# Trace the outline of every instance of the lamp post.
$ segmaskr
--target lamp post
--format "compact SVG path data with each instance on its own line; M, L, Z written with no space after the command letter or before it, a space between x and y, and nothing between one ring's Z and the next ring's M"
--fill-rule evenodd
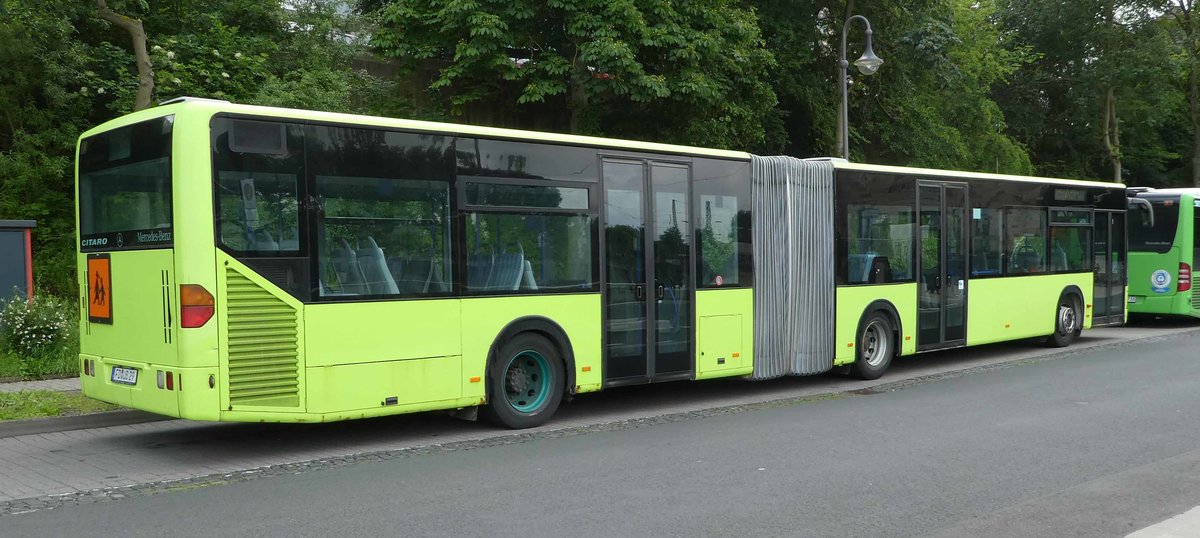
M883 63L882 59L874 54L872 40L873 33L869 20L859 14L846 19L843 28L839 59L839 83L841 87L840 121L837 141L838 151L844 159L849 160L850 156L849 147L848 106L848 89L849 81L847 72L849 64L846 58L847 35L850 24L856 20L861 20L865 26L865 49L861 57L853 63L863 75L873 75Z

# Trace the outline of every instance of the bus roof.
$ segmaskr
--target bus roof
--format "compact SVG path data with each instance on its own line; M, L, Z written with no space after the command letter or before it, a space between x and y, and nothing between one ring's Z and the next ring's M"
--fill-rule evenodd
M935 176L968 179L985 179L1040 183L1047 183L1078 186L1126 189L1125 184L1106 182L1039 177L1033 176L1022 176L946 170L866 164L849 162L841 159L831 159L837 169L860 170L865 171L886 172L902 174Z
M1150 189L1138 192L1137 195L1160 196L1169 196L1178 197L1184 194L1189 194L1195 196L1200 197L1200 188L1150 188Z
M552 143L613 148L661 153L712 157L749 161L751 154L743 152L678 145L522 130L428 121L390 118L382 117L241 104L209 99L182 98L169 101L159 106L132 114L134 122L164 114L183 108L203 108L215 113L241 114L349 125L368 126L440 133L525 140ZM84 136L129 123L124 116L88 131Z
M689 146L575 135L405 119L239 104L221 100L185 97L166 101L162 105L120 117L93 128L82 134L82 138L113 128L164 115L183 108L203 108L215 113L243 114L321 122L480 136L653 152L659 153L704 156L738 160L751 160L751 153ZM836 158L829 158L837 169L885 172L902 174L950 177L962 179L988 179L1110 188L1125 188L1124 184L1092 181L1009 175L856 163Z

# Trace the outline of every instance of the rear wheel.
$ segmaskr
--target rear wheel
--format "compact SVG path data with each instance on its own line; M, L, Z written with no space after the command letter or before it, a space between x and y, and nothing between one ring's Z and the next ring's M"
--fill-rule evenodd
M1046 344L1051 347L1067 347L1077 339L1082 332L1083 319L1080 301L1073 295L1065 295L1059 300L1055 318L1055 332L1046 338Z
M851 373L856 377L866 380L876 379L882 376L888 369L895 353L894 340L894 331L890 317L881 311L874 311L867 315L860 324L856 360L851 366Z
M555 412L561 402L564 388L564 369L555 347L544 338L530 333L522 333L502 344L497 351L489 368L488 383L489 401L484 410L485 417L496 424L515 429L534 427L545 423Z

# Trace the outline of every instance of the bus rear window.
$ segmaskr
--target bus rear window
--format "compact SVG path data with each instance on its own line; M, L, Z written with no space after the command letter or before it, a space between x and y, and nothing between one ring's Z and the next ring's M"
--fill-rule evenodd
M82 140L79 153L79 182L78 186L80 250L87 252L171 247L173 239L171 197L170 152L173 117L167 116L116 129Z
M1175 199L1150 200L1151 209L1142 204L1130 204L1128 211L1129 250L1146 252L1165 253L1169 251L1175 239L1179 218L1179 201Z

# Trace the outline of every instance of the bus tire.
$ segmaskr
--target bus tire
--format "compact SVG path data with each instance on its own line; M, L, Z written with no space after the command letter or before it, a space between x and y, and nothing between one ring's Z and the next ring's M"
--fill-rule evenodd
M858 331L856 359L851 365L851 372L854 377L865 380L872 380L881 377L889 368L896 351L893 324L889 315L881 310L874 310L866 315L860 323Z
M515 429L529 428L543 424L555 413L563 397L565 376L563 364L555 345L535 333L525 332L516 335L499 346L488 370L488 404L483 409L485 418L497 425Z
M1058 302L1055 315L1054 332L1046 338L1046 346L1060 348L1069 346L1080 336L1083 324L1083 318L1081 302L1074 293L1064 293Z

